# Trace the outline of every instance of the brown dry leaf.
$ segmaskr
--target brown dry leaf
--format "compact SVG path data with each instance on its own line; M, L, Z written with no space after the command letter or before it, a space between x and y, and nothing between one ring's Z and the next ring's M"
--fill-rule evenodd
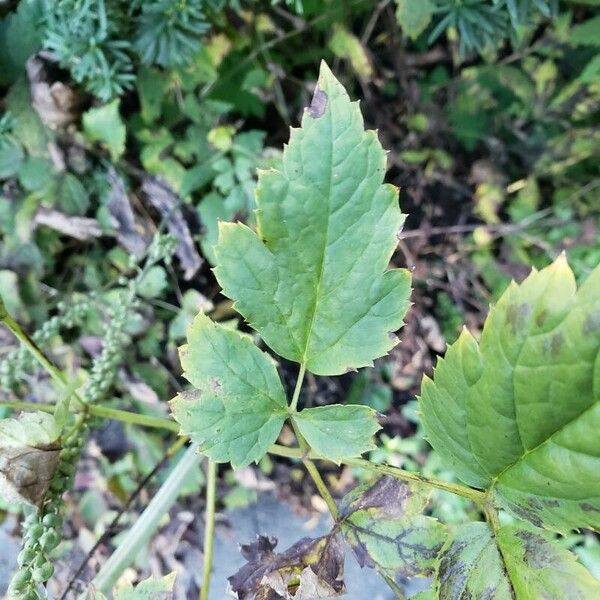
M346 592L343 580L344 549L342 540L337 532L318 538L303 538L284 552L280 554L273 552L277 542L275 538L259 535L255 543L241 546L241 553L248 562L236 574L229 578L231 589L239 600L304 600L336 597Z
M136 222L134 214L122 178L111 165L107 174L110 185L110 192L108 197L107 206L109 212L114 222L114 225L117 231L117 240L128 252L139 258L143 255L148 245L148 240L146 240L142 234L141 228Z
M92 218L74 216L70 216L56 210L40 208L37 212L33 220L33 225L44 225L70 237L83 241L91 239L101 237L103 233L97 220Z
M199 255L189 229L179 205L179 199L175 193L165 181L158 177L147 176L142 183L142 190L152 204L167 221L168 230L178 241L176 253L184 270L184 280L190 280L202 265L203 261Z
M58 441L60 431L53 416L42 412L30 413L21 413L18 418L0 419L0 491L3 498L10 503L19 503L23 502L39 506L44 498L59 462L60 448Z
M51 83L47 81L44 62L38 57L34 56L29 59L26 64L26 69L30 84L33 107L39 115L44 124L51 128L64 127L76 121L79 115L79 100L73 89L59 81Z

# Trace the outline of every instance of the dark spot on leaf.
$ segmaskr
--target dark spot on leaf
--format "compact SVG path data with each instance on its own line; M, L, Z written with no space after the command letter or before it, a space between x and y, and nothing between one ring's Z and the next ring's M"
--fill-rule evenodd
M583 335L590 335L594 334L600 330L600 311L589 314L586 318L583 325Z
M202 391L197 389L192 389L188 390L184 390L177 395L182 399L186 401L191 402L199 400L202 394Z
M583 511L588 512L600 512L600 508L591 504L592 503L584 502L580 504L580 507Z
M541 518L535 513L522 506L517 505L511 503L510 507L513 513L525 520L530 522L538 527L543 527L543 522Z
M215 378L211 378L208 383L209 387L212 392L216 394L220 393L222 389L222 385L220 381L219 380Z
M316 119L322 117L325 112L327 106L328 98L327 94L317 86L314 92L312 100L310 105L308 108L308 113L312 118Z
M541 328L544 324L546 320L548 314L546 309L543 309L537 316L535 320L535 323L538 328Z
M553 558L550 546L546 540L533 532L527 531L517 531L514 535L523 542L524 553L523 558L524 562L532 569L540 569L551 565Z
M523 329L530 314L532 308L530 304L526 303L522 303L520 304L513 304L508 307L506 317L506 321L510 326L513 334L522 329Z
M559 354L563 344L564 340L562 333L557 333L552 336L550 343L550 353L553 358L556 358Z
M548 507L553 508L560 506L560 502L558 500L549 498L547 499L543 499L542 501L544 505Z

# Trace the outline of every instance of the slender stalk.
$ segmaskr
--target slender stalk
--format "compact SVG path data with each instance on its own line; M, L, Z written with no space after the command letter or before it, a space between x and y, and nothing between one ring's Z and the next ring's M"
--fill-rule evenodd
M85 406L85 412L95 416L106 418L136 425L166 430L174 432L179 432L180 428L176 422L168 418L148 415L144 415L130 411L117 409L95 404ZM57 407L55 404L43 404L31 402L15 401L0 401L0 405L9 408L21 410L37 410L49 413L54 413Z
M388 475L403 480L416 482L464 497L479 505L483 504L486 498L485 493L462 485L443 481L438 479L428 477L392 466L376 464L372 463L367 460L358 458L348 459L340 461L344 464L376 472L384 475ZM269 449L269 453L280 456L302 460L306 458L314 460L318 460L327 461L328 459L319 456L313 452L304 450L301 448L291 448L278 445L274 445Z
M295 387L293 393L290 405L290 412L296 412L301 389L303 383L306 370L306 366L303 362L300 366L300 368Z
M320 494L326 503L331 515L335 522L339 522L339 514L336 502L332 496L315 464L310 459L304 459L303 463L309 474L313 480Z
M4 306L0 306L0 319L15 336L30 352L38 362L47 372L54 381L58 384L61 389L67 389L69 386L69 382L64 374L43 352L34 341L23 329L18 322L14 320L6 310Z
M207 471L206 506L205 515L204 549L203 570L203 578L199 596L199 600L209 600L210 580L212 571L214 539L215 519L217 467L216 463L208 458Z
M100 570L90 585L90 588L107 594L123 572L136 558L139 552L158 528L163 517L170 509L176 501L180 490L192 471L197 465L199 458L197 444L191 444L174 469L173 469L147 507L121 541L119 545Z

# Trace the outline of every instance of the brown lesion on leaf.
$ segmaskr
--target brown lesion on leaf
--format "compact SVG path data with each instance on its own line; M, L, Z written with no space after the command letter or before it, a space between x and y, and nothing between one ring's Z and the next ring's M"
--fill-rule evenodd
M215 394L219 394L222 392L223 386L220 380L214 377L211 377L208 382L208 386L211 392Z
M531 569L541 569L552 565L553 556L548 543L544 538L531 531L522 531L515 532L515 537L522 541L524 551L523 560Z
M328 101L328 97L326 93L317 85L315 89L311 103L307 110L310 117L316 119L322 117L325 113Z
M553 358L555 358L559 355L563 345L564 341L564 336L560 333L556 333L551 337L550 344L550 353Z

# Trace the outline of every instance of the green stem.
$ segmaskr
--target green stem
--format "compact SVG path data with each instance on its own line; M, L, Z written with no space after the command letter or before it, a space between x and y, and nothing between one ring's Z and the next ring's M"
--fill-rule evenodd
M301 389L303 384L306 368L304 362L300 367L299 373L293 393L290 405L290 412L296 412Z
M344 464L376 472L383 475L388 475L398 479L416 482L464 497L479 505L484 505L486 497L484 492L458 484L448 482L433 478L428 477L396 467L371 463L367 460L358 458L351 458L340 461ZM327 461L328 459L317 455L313 452L307 452L301 448L291 448L278 445L273 445L269 450L270 453L275 455L302 460L311 459Z
M179 425L174 421L168 418L140 414L134 412L111 408L101 405L89 405L85 407L84 411L92 415L106 418L136 425L166 430L178 433L180 429ZM43 404L31 402L13 401L0 401L0 405L9 408L21 410L37 410L49 413L54 413L57 407L55 404Z
M0 319L17 338L30 352L38 362L47 372L54 381L64 390L68 389L69 383L65 375L43 352L34 341L23 329L18 322L13 319L2 305L0 308Z
M204 549L203 572L203 578L199 596L199 600L208 600L209 596L210 582L212 569L215 521L216 491L217 469L216 463L208 458L207 473L206 504L205 517Z

